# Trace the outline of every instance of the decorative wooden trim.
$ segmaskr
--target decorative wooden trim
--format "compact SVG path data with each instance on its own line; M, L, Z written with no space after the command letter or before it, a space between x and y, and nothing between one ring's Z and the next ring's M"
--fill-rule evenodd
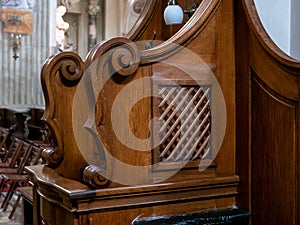
M114 71L122 77L127 76L134 74L137 70L139 66L140 60L139 51L136 45L130 40L124 37L117 37L101 43L91 50L87 57L85 61L85 67L86 71L93 63L100 61L104 63L108 63ZM110 182L98 173L103 169L94 165L90 165L85 167L82 176L83 181L94 188L105 187L109 186L111 182ZM101 116L105 111L105 106L97 104L98 109L97 117L100 118L97 122L101 123ZM103 70L103 67L96 72L107 76ZM92 127L88 130L93 134L95 131ZM90 112L91 115L95 112ZM98 127L102 124L97 124ZM95 102L90 104L96 104ZM106 165L101 165L104 167Z
M43 165L32 167L26 167L26 170L34 180L38 193L50 202L56 203L65 209L71 212L83 213L95 211L99 212L104 211L108 211L116 209L123 209L135 207L149 207L157 205L177 203L200 200L217 197L222 198L231 197L237 195L237 187L239 179L237 176L233 176L221 177L208 180L206 179L196 179L192 180L171 182L153 185L137 186L120 187L91 190L86 186L76 181L59 176L55 171ZM88 210L84 205L89 204ZM48 182L50 180L53 182Z
M62 106L57 106L56 101L54 93L55 92L54 87L60 83L62 83L67 86L76 86L83 74L83 62L79 56L75 53L69 52L65 52L49 58L45 63L42 69L41 74L41 80L45 101L46 108L44 114L42 118L48 125L50 131L53 136L53 140L56 147L52 149L45 149L43 153L43 158L47 159L47 163L55 167L59 165L62 160L64 153L63 141L61 136L58 136L62 133L60 131L63 125L58 123L57 122L55 116L55 108Z
M103 188L108 187L111 183L112 182L108 180L102 176L101 177L100 171L101 169L96 166L92 165L86 166L83 172L83 178L85 183L89 185L93 188Z
M95 46L88 54L85 60L85 70L89 69L89 66L110 50L112 50L117 47L122 47L122 51L115 52L111 51L112 57L110 60L112 65L120 74L124 76L129 75L136 71L139 65L140 60L139 51L137 47L130 39L123 37L116 37L100 43ZM127 66L124 63L125 61L130 62L135 62ZM131 59L127 57L133 57Z
M56 167L62 162L63 158L63 151L60 150L56 147L46 147L48 148L44 148L41 155L43 159L48 165L52 167Z

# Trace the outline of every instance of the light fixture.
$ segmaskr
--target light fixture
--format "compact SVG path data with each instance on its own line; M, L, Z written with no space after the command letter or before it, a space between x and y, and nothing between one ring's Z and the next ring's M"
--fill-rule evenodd
M192 16L198 7L199 5L199 3L193 2L188 9L184 10L184 13L188 15L189 18Z
M169 0L168 5L165 9L164 12L164 19L166 24L169 25L181 24L182 23L184 14L182 9L178 4L177 0Z
M184 14L188 15L189 19L192 16L198 7L199 5L199 3L193 2L188 9L182 10L182 9L178 4L177 0L169 0L168 5L165 10L164 13L164 19L166 24L169 25L181 24L183 20Z
M12 32L10 39L11 37L11 44L13 51L13 57L16 61L17 58L19 58L18 51L20 50L21 44L21 36L22 38L21 34L13 34Z

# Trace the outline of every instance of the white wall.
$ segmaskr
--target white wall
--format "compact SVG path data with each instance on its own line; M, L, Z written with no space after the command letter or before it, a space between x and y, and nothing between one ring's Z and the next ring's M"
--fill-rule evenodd
M290 49L290 20L291 0L255 0L255 4L262 23L267 32L276 44L285 52L289 55Z
M254 0L256 7L262 23L265 29L269 35L276 44L280 48L287 54L295 58L300 59L300 13L298 12L300 8L300 0Z
M300 60L300 11L299 13L300 7L300 1L298 0L291 0L291 45L290 52L291 56L295 58Z
M121 36L120 21L122 17L120 8L121 8L123 0L122 1L118 0L106 0L105 3L105 34L104 39L108 39L117 36Z
M0 24L0 63L1 61L0 70L0 103L1 107L14 108L22 108L33 107L44 108L44 99L40 82L40 75L43 63L53 52L50 35L51 37L50 24L52 7L53 7L52 1L47 1L35 0L35 5L33 11L33 30L32 35L23 35L20 49L18 52L19 58L15 60L13 58L13 51L10 41L10 35L3 32L2 21Z
M112 37L119 36L125 36L130 30L136 21L139 17L139 13L134 12L133 6L134 8L135 3L142 6L144 5L146 0L145 1L141 0L105 0L105 29L104 33L105 33L104 39L108 39Z

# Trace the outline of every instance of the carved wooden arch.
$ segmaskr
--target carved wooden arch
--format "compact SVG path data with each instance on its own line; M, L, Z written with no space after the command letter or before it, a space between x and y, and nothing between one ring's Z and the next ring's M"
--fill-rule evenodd
M137 51L135 44L131 42L128 38L115 38L98 44L90 51L84 62L75 54L66 52L61 53L48 59L43 67L42 76L43 89L45 94L47 103L45 113L43 118L49 126L55 137L57 148L53 149L47 149L42 153L47 160L48 165L54 167L57 172L62 175L69 178L89 183L93 188L104 187L111 183L98 174L101 168L88 165L81 155L73 135L72 119L66 116L72 117L73 100L79 80L94 62L106 55L103 64L118 68L115 70L123 76L129 76L135 73L139 67L140 61L145 65L173 55L178 49L178 45L185 45L199 34L212 17L219 5L220 0L204 0L188 23L184 25L180 31L176 34L171 39L152 49L147 51ZM72 74L79 74L74 86L69 82L65 82L65 76L72 77ZM151 74L151 66L146 73ZM60 69L67 68L71 71ZM108 56L106 54L111 51ZM123 68L120 71L119 67Z

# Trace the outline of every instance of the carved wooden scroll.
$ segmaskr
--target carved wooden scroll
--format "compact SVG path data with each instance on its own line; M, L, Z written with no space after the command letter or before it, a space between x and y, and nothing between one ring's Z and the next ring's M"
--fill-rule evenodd
M68 115L72 106L72 94L75 90L78 82L84 73L83 62L79 56L74 53L68 52L66 53L57 55L48 59L44 65L41 74L42 85L44 93L46 109L42 119L46 121L53 136L55 148L48 148L43 151L43 156L48 164L54 167L59 165L63 161L65 150L65 137L70 130L68 130L68 120L62 119L66 114Z

